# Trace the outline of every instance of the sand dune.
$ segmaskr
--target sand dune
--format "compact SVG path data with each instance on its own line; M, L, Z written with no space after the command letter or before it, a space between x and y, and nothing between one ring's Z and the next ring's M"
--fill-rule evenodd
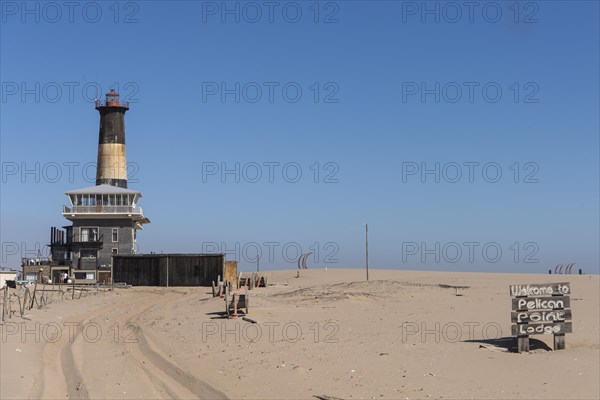
M373 270L367 283L362 270L332 269L302 271L298 279L295 271L272 271L268 287L250 291L250 317L258 323L223 319L224 301L211 296L206 288L132 288L56 304L32 312L29 321L13 318L3 325L0 398L247 398L308 398L324 394L346 399L467 398L600 398L597 376L600 372L599 276L563 276ZM519 354L510 352L516 341L510 337L510 284L571 281L573 320L573 333L566 336L567 349L552 352L552 336L533 336L531 353ZM447 286L467 286L456 292ZM51 334L59 326L61 337Z

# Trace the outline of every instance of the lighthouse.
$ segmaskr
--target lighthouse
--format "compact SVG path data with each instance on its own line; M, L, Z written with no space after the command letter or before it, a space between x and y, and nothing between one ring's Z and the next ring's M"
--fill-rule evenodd
M98 151L96 181L96 185L106 184L127 189L127 169L125 139L125 113L130 108L127 102L121 103L119 99L119 94L112 89L106 96L106 101L96 100L95 108L99 111L100 119Z
M63 216L73 223L63 231L52 227L51 244L52 260L57 266L52 269L51 274L54 281L62 273L67 272L79 282L109 282L113 255L122 254L137 254L137 232L150 222L144 215L139 201L142 196L139 191L128 188L127 181L125 138L125 114L129 109L129 104L120 101L118 92L111 90L103 100L96 100L95 107L100 116L96 179L96 186L73 190L66 192L70 204L63 207Z

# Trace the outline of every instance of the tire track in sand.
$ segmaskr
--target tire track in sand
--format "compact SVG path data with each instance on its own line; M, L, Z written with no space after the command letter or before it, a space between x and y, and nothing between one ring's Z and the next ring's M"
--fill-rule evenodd
M146 292L139 291L121 299L111 299L111 303L98 309L71 317L67 321L80 327L84 324L114 314L110 321L116 323L135 323L138 328L137 343L125 343L118 340L110 350L123 350L147 377L149 381L156 389L155 393L164 398L226 399L226 395L194 375L183 370L163 356L157 345L143 331L138 321L145 312L160 303L164 303L181 298L182 293ZM84 399L106 397L105 391L93 390L91 394L86 382L102 381L103 376L91 376L84 366L86 355L99 350L88 347L98 343L90 343L82 338L81 329L77 329L72 337L63 335L57 343L45 343L43 350L43 368L39 385L30 392L30 398L55 398ZM110 320L106 318L98 324L104 329L105 321ZM109 381L101 386L104 390ZM115 358L108 358L111 362L115 362ZM60 363L56 362L60 356Z
M65 335L64 328L61 332L60 339L55 342L44 342L42 350L41 370L39 380L32 388L28 398L32 399L51 398L64 398L66 393L68 393L68 382L76 381L80 373L69 368L66 372L63 368L63 348L69 347L71 339L69 335ZM94 311L83 314L78 314L66 320L64 325L70 323L79 324L83 318L91 316L93 314L100 314L115 307L113 298L111 303Z
M143 331L139 322L140 317L151 307L149 307L131 318L128 322L133 322L139 327L138 334L138 350L140 355L151 362L161 373L165 374L195 397L201 399L227 399L227 396L222 392L216 389L206 382L185 371L170 361L160 353L159 348Z
M80 331L75 328L75 335L62 333L59 340L55 342L45 342L42 349L41 371L38 383L34 385L28 397L32 399L53 398L64 398L85 399L89 398L81 370L75 360L72 347L80 336ZM68 318L63 325L72 324L76 327L81 327L84 322L101 316L111 312L123 306L121 302L126 299L116 299L112 298L109 304L94 310L79 314ZM136 298L135 304L145 301L148 297L147 295Z

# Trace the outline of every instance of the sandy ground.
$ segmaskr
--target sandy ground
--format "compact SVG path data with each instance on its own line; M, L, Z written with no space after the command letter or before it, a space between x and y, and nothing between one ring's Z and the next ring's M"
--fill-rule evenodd
M270 272L270 287L251 290L249 316L258 323L223 319L224 300L212 297L207 288L132 288L54 304L29 313L30 321L14 317L2 325L0 398L64 399L71 398L152 399L156 398L307 399L323 394L346 399L482 398L495 399L532 398L599 399L600 351L600 282L598 276L556 276L371 270L369 283L364 281L364 271L347 269L304 270L297 279L295 270ZM510 335L510 284L554 282L572 282L573 333L566 336L567 350L552 351L552 336L534 336L530 353L518 354L508 351L516 342ZM441 288L439 284L470 286L456 294L454 289Z

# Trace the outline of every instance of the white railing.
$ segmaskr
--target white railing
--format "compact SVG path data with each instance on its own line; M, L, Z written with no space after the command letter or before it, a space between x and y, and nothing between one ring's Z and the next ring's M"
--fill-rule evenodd
M98 213L121 214L143 214L141 206L121 206L99 205L93 206L71 206L73 207L64 206L63 210L63 214L91 214Z

